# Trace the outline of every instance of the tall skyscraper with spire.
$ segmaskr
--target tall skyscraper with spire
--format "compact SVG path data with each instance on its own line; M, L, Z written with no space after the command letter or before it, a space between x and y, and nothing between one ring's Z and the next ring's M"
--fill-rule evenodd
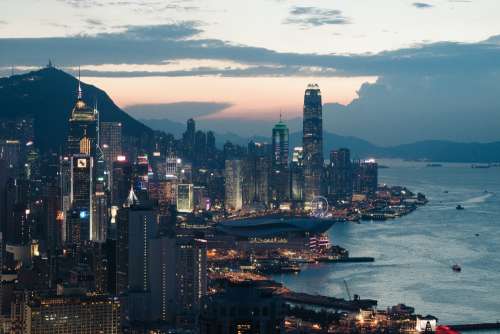
M303 137L304 193L304 198L306 202L312 201L315 196L321 195L321 184L324 164L323 151L322 107L322 103L321 92L317 84L309 84L305 92L303 114Z
M98 116L97 109L88 106L83 99L83 94L80 79L79 77L76 102L69 119L69 130L67 142L67 148L66 152L68 155L81 154L87 154L87 152L82 152L81 148L86 149L88 148L87 144L90 144L90 155L95 155L98 144Z

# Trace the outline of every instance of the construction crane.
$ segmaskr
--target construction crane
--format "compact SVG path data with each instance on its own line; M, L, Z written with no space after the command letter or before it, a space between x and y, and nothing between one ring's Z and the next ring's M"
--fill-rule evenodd
M348 296L349 301L352 301L352 299L350 291L346 280L345 279L343 280L346 291L346 292Z

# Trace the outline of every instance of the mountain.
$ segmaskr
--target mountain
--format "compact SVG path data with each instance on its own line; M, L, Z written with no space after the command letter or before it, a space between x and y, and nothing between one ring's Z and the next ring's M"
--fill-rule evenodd
M35 118L35 136L38 146L42 152L50 150L59 151L64 144L67 136L68 120L76 99L78 80L69 74L53 67L49 67L20 75L16 75L9 77L0 78L0 118L25 116L29 115ZM124 112L115 104L105 92L94 86L82 83L83 97L87 104L92 105L97 101L101 121L114 121L123 123L123 135L138 138L152 135L153 131Z
M500 142L482 143L463 143L447 141L427 140L429 141L420 141L415 143L381 148L377 155L378 156L390 158L399 158L409 160L421 160L425 159L430 161L447 162L470 162L491 163L500 161Z
M351 156L356 159L372 157L381 158L397 158L409 160L424 160L444 162L471 162L488 163L500 161L500 142L484 143L463 143L448 141L429 140L408 144L385 147L375 145L366 140L351 136L342 136L326 131L323 133L324 141L324 155L327 160L331 150L341 148L349 148L351 151ZM154 129L172 133L175 137L180 138L185 130L185 124L164 119L141 119L140 121ZM250 140L259 141L271 142L271 137L256 136L250 137L229 132L223 133L215 133L217 144L220 148L228 140L239 145L246 146ZM290 149L296 146L301 146L302 142L302 132L299 131L290 133ZM268 130L271 131L271 125ZM196 123L198 128L199 122Z

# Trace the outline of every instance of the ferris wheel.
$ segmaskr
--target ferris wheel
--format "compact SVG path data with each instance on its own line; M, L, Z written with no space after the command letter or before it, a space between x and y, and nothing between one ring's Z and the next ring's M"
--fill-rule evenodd
M315 217L323 217L327 214L329 206L327 199L323 196L315 196L312 201L311 204L312 215Z

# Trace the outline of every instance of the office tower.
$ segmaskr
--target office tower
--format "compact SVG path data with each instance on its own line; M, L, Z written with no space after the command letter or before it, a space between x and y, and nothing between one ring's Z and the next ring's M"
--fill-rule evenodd
M119 122L100 122L100 129L99 133L100 145L102 149L107 166L112 167L114 161L118 160L118 157L122 155L122 124Z
M288 166L289 154L289 131L287 126L281 121L275 125L272 131L272 146L273 150L272 169L272 199L278 202L290 199L289 198L289 170Z
M211 204L208 195L206 187L202 186L193 186L193 199L194 209L198 211L199 210L210 210Z
M183 138L182 139L184 155L188 160L192 162L194 157L195 135L196 132L195 127L195 122L191 117L187 122L187 126L186 130L183 134Z
M92 207L93 211L92 216L92 236L91 240L100 242L104 242L107 237L107 232L109 216L108 213L108 197L105 191L103 183L97 183L95 191L93 198L93 203Z
M113 162L112 167L112 178L113 182L111 188L111 206L121 207L125 201L129 193L130 189L132 185L132 167L129 161L123 156L118 156L116 161Z
M59 168L59 176L60 198L61 202L60 206L62 214L62 237L63 243L67 238L67 233L66 214L71 208L71 190L72 186L71 179L71 165L72 165L70 157L60 157Z
M272 138L273 160L273 168L279 168L288 167L289 155L289 132L288 128L285 123L283 123L280 115L280 121L274 127L272 131Z
M151 300L151 275L150 262L154 255L150 253L150 241L158 235L158 226L157 215L151 204L136 202L129 207L128 214L128 298L129 316L131 320L143 321L147 321L151 320L151 310L150 306Z
M280 334L285 332L285 320L286 308L280 296L254 282L248 282L236 283L228 282L222 291L204 298L199 327L201 334L220 334L243 333Z
M98 140L98 117L96 109L88 107L84 101L80 82L79 81L78 88L77 100L71 114L69 121L69 128L66 151L68 155L81 154L81 148L90 149L90 155L94 155ZM82 141L83 137L87 140Z
M82 246L83 242L89 240L90 232L90 228L91 222L89 212L84 208L73 208L66 212L66 243L68 244L77 246L79 248Z
M328 170L329 177L328 178L328 197L334 200L349 200L352 196L352 189L353 185L352 178L353 173L349 150L345 148L342 148L337 150L333 150L330 155L330 164Z
M178 173L181 167L182 160L173 154L172 153L168 155L167 154L166 163L166 178L176 178L178 177Z
M177 187L177 202L176 200L177 207L177 211L183 213L188 213L193 212L194 208L193 193L193 184L178 184Z
M25 330L27 334L67 333L82 334L88 334L103 333L116 334L121 333L120 328L120 304L117 298L101 295L83 295L79 296L38 296L30 297L25 306Z
M194 153L193 159L193 163L195 167L206 166L207 154L207 138L206 134L202 131L198 130L195 134Z
M9 178L6 183L4 193L4 210L3 225L4 239L7 244L24 245L30 241L30 230L29 221L30 209L29 209L26 197L29 191L28 185L24 180L13 178Z
M92 157L88 155L76 154L71 157L71 203L72 209L80 211L80 215L89 216L89 222L92 222L93 208L93 161ZM92 224L88 224L91 225L82 227L82 232L81 236L82 240L91 240L93 233Z
M353 165L353 190L355 193L364 194L368 195L369 197L374 196L377 190L378 186L378 164L373 160L366 160L364 161L355 161Z
M290 181L291 199L294 201L299 201L299 202L304 200L303 193L304 185L303 162L303 147L294 147L291 164L290 165Z
M62 230L61 219L58 219L58 214L60 212L60 191L57 184L47 183L44 188L43 204L44 208L43 209L46 225L44 231L44 239L46 242L47 248L51 253L55 254L56 249L59 249L62 245L63 240L62 237Z
M235 160L226 160L225 163L225 209L231 211L236 211L242 209L242 186L243 174L242 161L234 159Z
M206 138L207 152L208 159L213 158L211 159L215 158L215 155L217 151L216 148L216 141L214 133L212 131L208 131L206 134Z
M256 142L251 141L248 145L248 155L245 162L244 169L243 196L243 201L245 205L253 205L258 203L267 206L269 202L270 188L270 179L272 160L271 162L272 148L269 144Z
M322 102L320 88L315 84L309 84L305 92L304 100L303 119L303 143L304 165L304 200L309 203L317 196L321 195L322 191L321 187L324 163L323 152L322 108Z

